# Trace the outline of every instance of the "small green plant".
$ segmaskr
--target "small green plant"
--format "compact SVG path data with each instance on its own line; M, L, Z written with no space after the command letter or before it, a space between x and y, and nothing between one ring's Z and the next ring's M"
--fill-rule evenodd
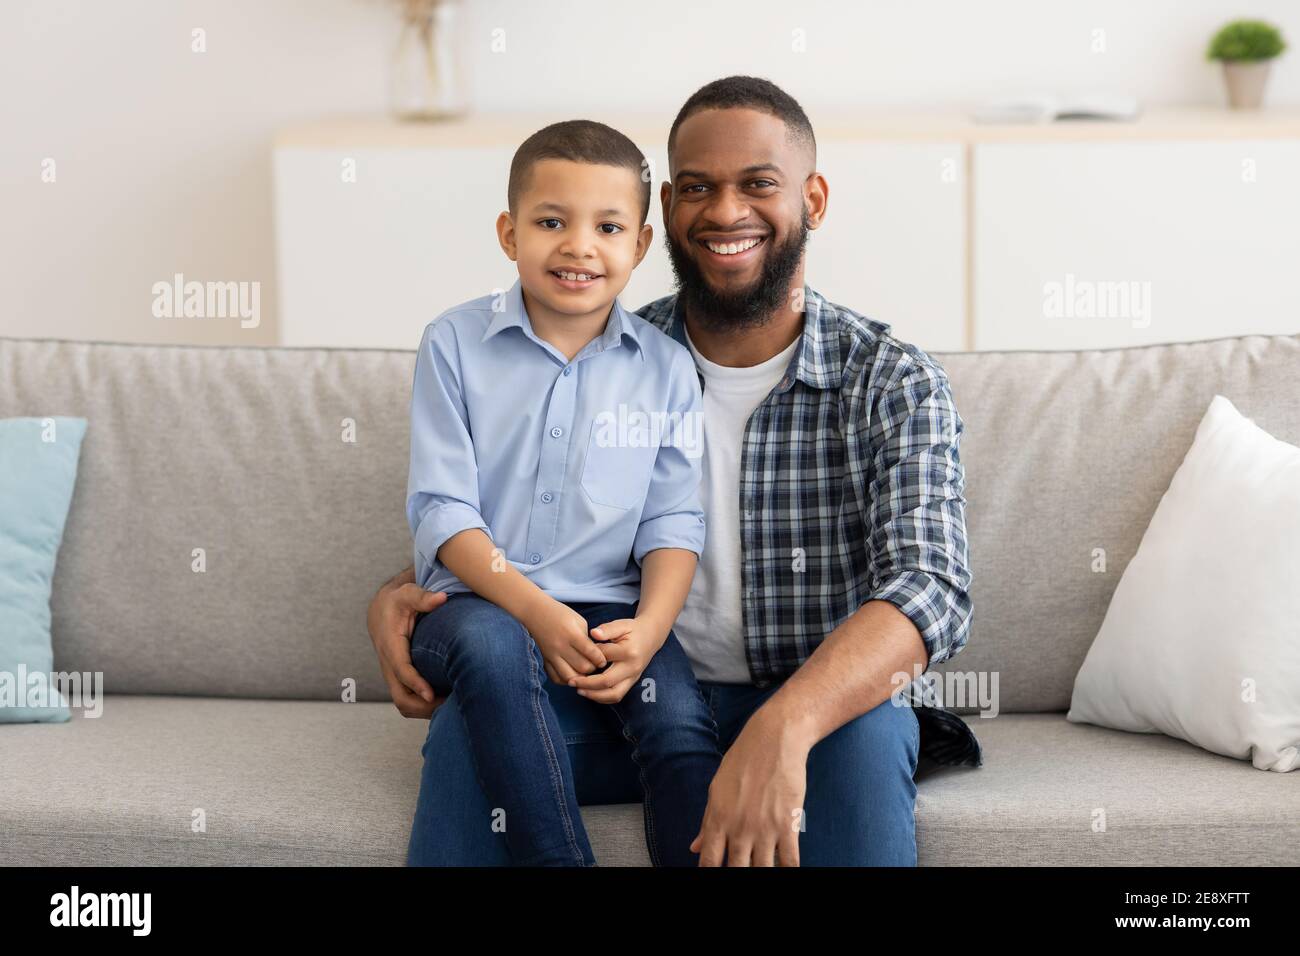
M1227 24L1214 35L1206 52L1209 60L1257 62L1274 58L1286 49L1286 44L1279 30L1270 23L1257 20L1237 20Z

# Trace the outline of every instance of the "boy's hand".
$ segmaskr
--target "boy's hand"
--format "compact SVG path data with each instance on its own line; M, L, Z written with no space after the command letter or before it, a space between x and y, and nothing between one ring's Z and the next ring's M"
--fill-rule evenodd
M522 622L541 651L547 676L555 683L565 685L576 676L589 674L607 663L607 658L589 635L586 620L579 614L561 602L548 597Z
M591 630L592 638L603 643L597 645L611 663L609 668L600 673L587 676L575 676L568 684L577 688L580 695L597 702L611 704L620 702L640 677L645 668L667 639L668 630L644 618L614 620Z

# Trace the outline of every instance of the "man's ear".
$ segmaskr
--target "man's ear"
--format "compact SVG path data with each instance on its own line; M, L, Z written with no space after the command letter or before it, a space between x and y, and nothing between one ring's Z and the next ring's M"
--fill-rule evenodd
M511 261L517 261L517 253L515 227L513 220L508 211L504 211L499 215L496 225L497 234L500 246Z
M660 193L663 221L666 230L668 229L672 190L670 182L664 181L661 185L661 195Z
M809 221L809 228L814 230L820 227L827 212L829 188L826 180L819 172L813 172L804 183L804 196L805 208Z
M648 223L643 225L639 233L636 246L633 268L640 264L649 247L653 237L653 228Z

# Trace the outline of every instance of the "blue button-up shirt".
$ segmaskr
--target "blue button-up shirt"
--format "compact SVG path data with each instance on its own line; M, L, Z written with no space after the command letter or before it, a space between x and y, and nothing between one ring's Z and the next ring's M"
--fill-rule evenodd
M572 361L533 332L518 280L507 293L480 297L443 313L426 328L417 354L411 399L410 462L406 509L413 535L416 580L424 589L454 593L470 589L436 559L444 541L465 529L482 528L506 560L549 595L563 602L635 602L640 596L640 565L647 552L660 548L702 549L706 524L698 495L702 471L701 391L692 357L686 348L615 302L603 333L584 346Z

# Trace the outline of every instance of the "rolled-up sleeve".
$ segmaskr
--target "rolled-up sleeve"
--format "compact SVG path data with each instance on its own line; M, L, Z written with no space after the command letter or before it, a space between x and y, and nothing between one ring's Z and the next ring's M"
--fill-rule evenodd
M925 355L926 361L907 361L879 397L875 414L869 416L868 437L872 463L869 493L868 552L871 600L889 601L908 617L920 632L932 666L955 655L964 647L969 633L972 607L969 591L971 579L965 521L964 472L958 452L964 426L954 404L945 372Z
M465 529L480 528L492 535L480 512L477 466L463 394L461 372L455 349L454 330L437 320L426 329L416 357L410 411L410 464L406 505L407 518L414 538L416 580L423 586L437 562L437 551L446 540Z
M702 425L702 398L697 372L689 352L683 347L676 352L669 392L669 416L660 436L660 443L639 526L633 543L633 556L639 567L649 551L663 548L679 548L702 554L705 532L705 520L699 494L702 471L703 438Z

